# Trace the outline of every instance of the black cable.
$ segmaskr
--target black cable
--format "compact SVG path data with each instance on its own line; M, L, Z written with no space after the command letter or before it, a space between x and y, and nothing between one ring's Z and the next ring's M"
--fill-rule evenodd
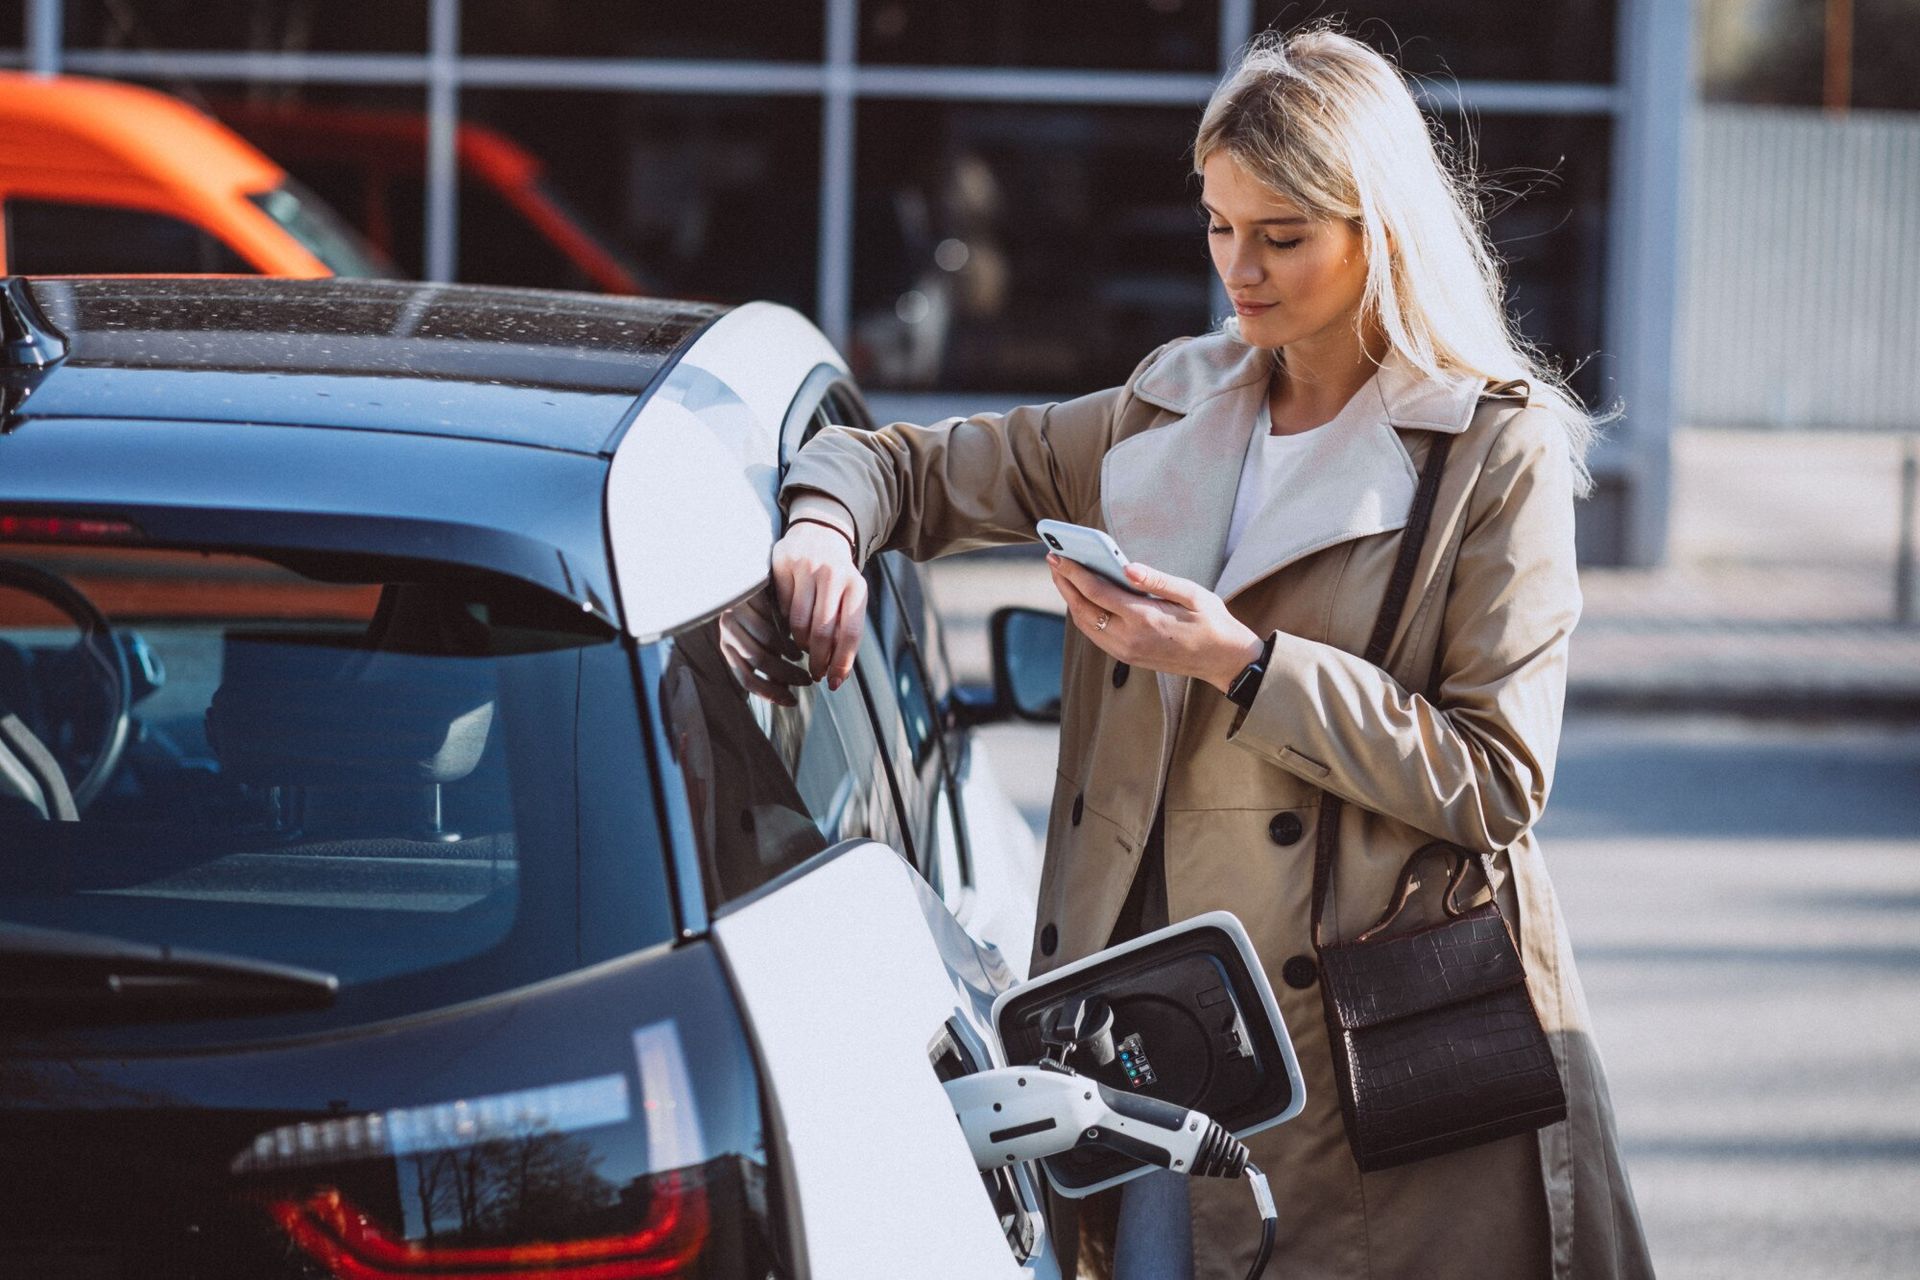
M1248 1163L1244 1172L1251 1185L1263 1220L1261 1241L1254 1261L1247 1275L1247 1280L1260 1280L1271 1258L1277 1231L1277 1211L1264 1173L1255 1165Z
M1275 1241L1277 1223L1273 1218L1263 1221L1261 1242L1254 1263L1249 1271L1247 1280L1259 1280L1269 1262Z

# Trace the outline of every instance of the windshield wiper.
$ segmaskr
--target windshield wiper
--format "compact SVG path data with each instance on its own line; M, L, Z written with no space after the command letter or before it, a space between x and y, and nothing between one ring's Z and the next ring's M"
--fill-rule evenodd
M0 924L0 1016L62 1021L213 1016L329 1007L337 995L339 983L335 975L261 960L36 926Z

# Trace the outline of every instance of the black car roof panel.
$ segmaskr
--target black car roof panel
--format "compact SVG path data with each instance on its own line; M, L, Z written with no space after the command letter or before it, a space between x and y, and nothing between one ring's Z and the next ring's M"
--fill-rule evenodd
M638 399L678 350L727 309L718 305L528 290L389 282L247 278L34 279L29 287L48 320L68 340L67 356L40 381L15 417L166 420L320 426L442 435L592 453L603 453Z

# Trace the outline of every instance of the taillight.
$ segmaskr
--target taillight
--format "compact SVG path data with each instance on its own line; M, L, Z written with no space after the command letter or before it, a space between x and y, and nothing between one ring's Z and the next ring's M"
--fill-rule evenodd
M102 519L84 516L64 516L0 514L0 539L39 542L66 543L116 543L138 540L141 531L126 521Z
M487 1247L440 1246L396 1238L332 1187L296 1200L275 1200L268 1206L272 1215L302 1251L341 1280L398 1280L403 1277L460 1277L464 1280L508 1280L538 1276L544 1280L642 1280L680 1275L702 1253L710 1227L705 1189L679 1173L655 1177L647 1217L637 1229L623 1234L596 1238Z
M462 1280L650 1280L657 1277L762 1275L738 1264L754 1189L738 1156L707 1153L682 1044L673 1022L658 1022L632 1033L637 1099L623 1073L412 1107L293 1123L262 1133L232 1162L232 1172L255 1185L243 1195L261 1206L300 1255L336 1280L396 1280L442 1276Z

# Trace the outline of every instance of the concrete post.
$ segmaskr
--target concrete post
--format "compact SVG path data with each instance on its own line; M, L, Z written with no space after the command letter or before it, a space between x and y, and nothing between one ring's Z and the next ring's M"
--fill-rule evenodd
M1665 558L1668 524L1676 319L1684 263L1681 256L1687 144L1693 114L1692 13L1688 0L1620 0L1616 60L1619 103L1614 136L1607 298L1607 399L1622 401L1626 417L1612 427L1613 437L1593 461L1613 507L1591 513L1605 524L1590 545L1601 562L1643 566L1660 563Z

